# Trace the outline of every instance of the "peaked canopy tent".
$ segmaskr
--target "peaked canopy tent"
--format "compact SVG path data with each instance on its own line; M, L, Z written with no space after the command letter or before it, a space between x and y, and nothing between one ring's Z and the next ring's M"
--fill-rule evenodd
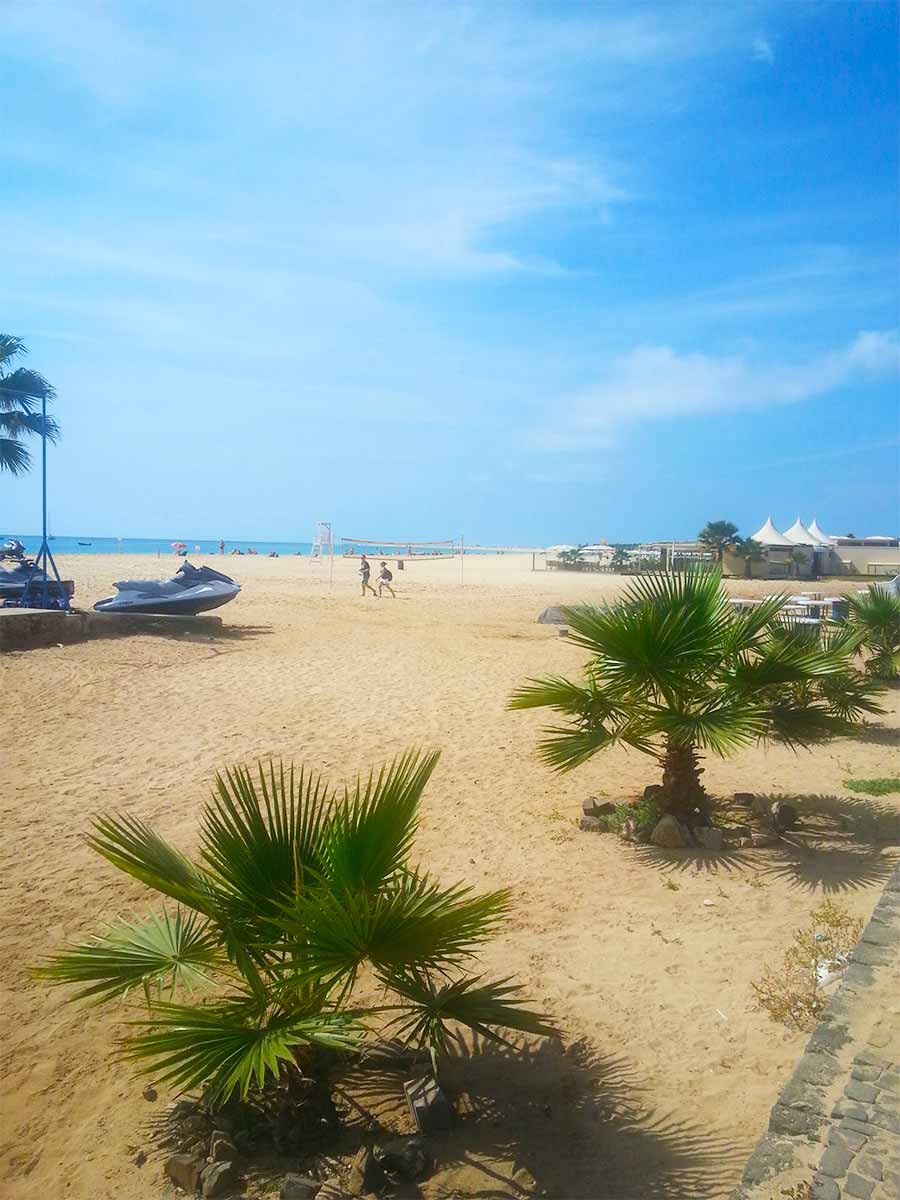
M796 543L780 533L773 525L771 516L769 516L764 524L757 532L752 535L752 539L765 547L781 547L791 549Z
M834 539L822 531L818 524L815 517L808 527L809 534L816 540L816 543L825 546L834 546Z
M809 530L802 524L799 515L792 526L784 532L784 537L791 543L798 546L808 546L812 547L816 545L817 541Z

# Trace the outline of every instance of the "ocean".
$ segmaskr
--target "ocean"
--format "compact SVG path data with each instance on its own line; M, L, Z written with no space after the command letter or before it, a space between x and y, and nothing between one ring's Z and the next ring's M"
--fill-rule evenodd
M184 542L189 554L211 555L219 553L219 539L181 538L177 539L119 538L82 535L76 537L56 536L49 539L50 551L55 555L88 554L140 554L170 556L174 555L173 540ZM311 542L239 541L226 541L226 554L234 547L245 552L252 546L263 556L275 551L280 555L310 554ZM16 538L23 543L28 553L33 554L40 548L41 535L5 534L0 541L10 537Z
M91 554L143 554L163 557L174 555L173 539L125 538L99 537L88 535L74 537L58 536L49 538L52 555ZM279 556L294 555L309 555L313 544L308 541L287 542L255 540L225 540L226 556L234 547L246 553L251 546L263 557L276 552ZM183 538L176 539L185 544L189 555L219 555L219 539ZM21 541L30 555L36 553L40 547L41 535L13 534L0 534L0 543L11 537ZM398 548L382 548L364 542L361 547L369 554L383 553L396 555ZM340 555L342 551L340 543L335 544L335 554Z

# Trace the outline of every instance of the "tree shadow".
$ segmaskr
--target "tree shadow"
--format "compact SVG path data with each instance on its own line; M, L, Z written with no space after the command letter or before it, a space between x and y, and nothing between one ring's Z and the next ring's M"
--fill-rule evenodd
M849 736L847 740L857 741L872 744L890 746L900 746L900 728L884 725L867 725Z
M791 804L799 813L799 825L771 846L717 853L697 850L664 850L649 846L635 846L630 851L644 863L666 874L677 872L704 872L713 876L721 874L744 874L783 880L798 890L836 894L883 884L895 866L900 853L897 847L900 816L897 806L860 796L759 794L768 802L779 800ZM744 808L720 804L717 817L725 822L738 820L756 832L767 832L759 817Z
M458 1116L450 1135L430 1139L436 1160L435 1176L422 1188L413 1187L394 1193L405 1198L426 1195L432 1200L463 1196L477 1200L508 1200L539 1195L557 1200L700 1200L724 1195L735 1185L750 1148L683 1115L656 1110L628 1061L623 1056L598 1054L585 1040L564 1046L558 1039L502 1045L469 1035L450 1058L441 1063L441 1085L453 1101ZM411 1072L383 1069L373 1072L359 1071L351 1084L355 1102L375 1116L380 1124L404 1125L402 1082Z

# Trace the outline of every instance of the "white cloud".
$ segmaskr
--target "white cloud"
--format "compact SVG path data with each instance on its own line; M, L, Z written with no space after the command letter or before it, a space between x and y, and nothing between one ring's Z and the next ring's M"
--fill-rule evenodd
M771 65L774 63L774 53L770 41L764 36L760 35L754 38L752 49L753 59Z
M533 448L548 451L576 450L608 442L614 429L629 424L802 402L836 390L854 381L900 373L900 339L896 331L861 332L847 347L801 364L759 364L741 356L716 357L700 353L680 354L669 346L640 346L614 361L604 382L560 404L554 428L530 431L526 442Z

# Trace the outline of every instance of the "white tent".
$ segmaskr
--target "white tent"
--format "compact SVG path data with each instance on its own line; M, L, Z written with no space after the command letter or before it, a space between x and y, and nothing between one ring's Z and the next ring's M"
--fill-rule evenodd
M784 535L787 540L795 545L814 546L818 543L809 530L804 526L798 516L794 524L786 531Z
M757 532L752 535L753 540L766 547L792 547L795 543L784 536L775 528L772 522L771 516L769 516L766 522Z
M828 535L822 531L818 524L815 517L808 528L808 532L815 540L816 544L820 544L824 546L830 546L834 544L833 539Z

